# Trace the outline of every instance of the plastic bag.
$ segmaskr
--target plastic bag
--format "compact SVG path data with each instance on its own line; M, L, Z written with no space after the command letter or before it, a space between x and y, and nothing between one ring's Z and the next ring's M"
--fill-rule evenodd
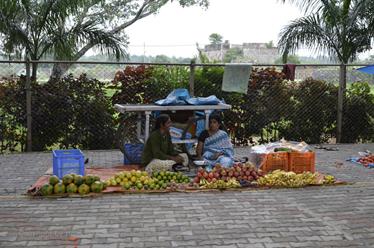
M155 102L155 104L160 105L183 105L187 104L187 100L191 98L189 93L187 89L181 88L179 88L174 90L164 99L162 99Z
M293 151L302 152L307 152L312 151L310 147L307 143L303 142L287 141L283 139L281 141L260 145L259 145L252 147L251 151L254 153L265 154L272 153L278 151L282 151L279 149L288 149Z

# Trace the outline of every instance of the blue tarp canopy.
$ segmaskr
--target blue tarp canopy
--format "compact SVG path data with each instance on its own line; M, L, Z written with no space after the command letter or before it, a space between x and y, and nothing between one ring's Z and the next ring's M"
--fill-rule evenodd
M374 65L369 65L371 66L367 66L356 69L356 70L366 73L370 74L374 74Z

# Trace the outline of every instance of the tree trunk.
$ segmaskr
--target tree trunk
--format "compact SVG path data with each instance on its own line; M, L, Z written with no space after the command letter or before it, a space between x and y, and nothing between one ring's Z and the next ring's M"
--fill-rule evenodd
M346 65L341 63L340 68L339 86L338 93L338 100L337 119L337 132L336 143L340 143L342 138L343 113L344 98L345 94L346 86Z
M37 73L38 63L34 63L36 62L32 63L32 67L31 78L32 81L36 81L37 77Z
M53 67L52 72L50 76L49 81L52 80L57 80L63 77L64 75L74 63L55 63ZM77 53L72 60L72 62L74 62L80 59L88 50L92 48L95 44L91 43L90 43L85 46L79 51Z
M49 80L57 80L63 77L64 75L69 69L72 65L72 63L55 63L53 66L52 72L50 76Z

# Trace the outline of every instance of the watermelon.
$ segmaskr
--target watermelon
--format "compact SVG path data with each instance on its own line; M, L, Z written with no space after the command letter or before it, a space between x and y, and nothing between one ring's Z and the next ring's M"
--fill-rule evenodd
M74 178L74 184L78 186L78 187L85 182L84 181L84 180L82 176L78 175L77 174Z
M78 189L78 188L74 183L70 183L66 188L66 192L69 193L76 193Z
M65 193L65 185L63 183L59 183L55 185L54 188L54 193L57 194L61 194Z
M83 184L79 186L78 191L80 195L84 195L89 193L90 192L90 188L87 184Z
M98 181L97 181L92 184L91 185L91 191L96 193L100 193L103 189L103 183Z
M90 185L95 182L95 180L94 176L89 175L87 176L82 177L84 178L84 183L88 185Z
M59 184L59 180L60 181L58 177L54 175L55 176L51 176L49 179L49 184L53 186L57 184L58 182Z
M70 185L68 184L73 183L74 177L69 174L65 175L62 179L62 180L65 186L66 185Z
M108 183L107 182L103 182L103 190L104 190L108 187Z
M40 191L43 196L48 195L49 195L53 194L54 187L52 185L48 184L44 184L40 189Z

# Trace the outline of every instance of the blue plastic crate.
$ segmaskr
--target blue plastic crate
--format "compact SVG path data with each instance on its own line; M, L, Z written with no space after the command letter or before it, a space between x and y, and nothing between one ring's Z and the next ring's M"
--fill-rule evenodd
M130 143L126 143L125 145L124 143L124 164L141 164L141 160L142 154L144 148L144 144L140 143L134 144Z
M84 156L80 149L70 149L68 150L53 150L53 174L60 178L61 179L64 175L69 174L73 174L84 175Z

